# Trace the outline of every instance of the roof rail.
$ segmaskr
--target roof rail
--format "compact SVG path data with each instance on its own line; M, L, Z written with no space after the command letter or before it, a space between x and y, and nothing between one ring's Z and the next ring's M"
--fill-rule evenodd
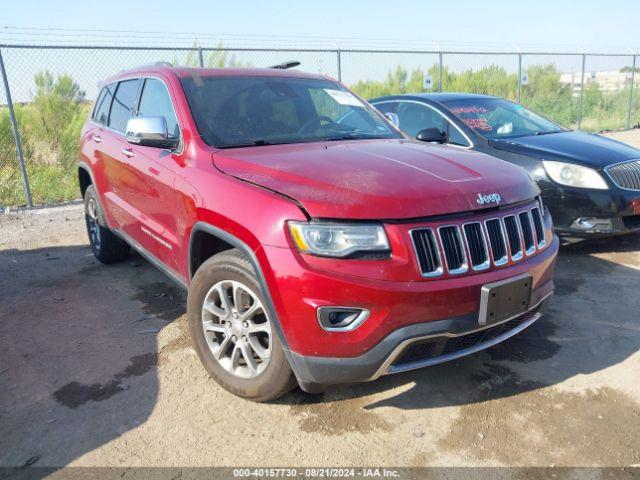
M289 62L284 62L280 64L274 65L267 68L278 69L288 69L293 68L298 66L302 63L298 61L287 61Z
M156 67L173 67L173 64L169 62L163 61L159 61L152 63L148 64L144 64L136 66L135 67L122 69L121 72L143 68Z

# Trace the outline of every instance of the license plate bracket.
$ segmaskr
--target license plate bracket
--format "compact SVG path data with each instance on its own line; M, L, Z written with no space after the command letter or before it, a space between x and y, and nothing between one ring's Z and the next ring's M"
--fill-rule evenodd
M523 275L492 283L483 285L481 292L481 298L478 322L481 325L489 325L500 322L526 312L529 308L530 302L532 278L528 273Z

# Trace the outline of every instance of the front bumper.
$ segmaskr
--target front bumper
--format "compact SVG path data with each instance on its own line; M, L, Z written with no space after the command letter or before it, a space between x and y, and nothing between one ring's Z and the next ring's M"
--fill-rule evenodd
M541 317L552 296L552 284L545 289L549 291L540 301L525 313L499 323L479 328L477 315L469 315L409 326L396 330L363 355L353 358L311 357L289 352L289 360L302 389L309 392L320 391L325 385L360 382L374 380L383 375L409 371L449 361L478 352L497 344L519 333L531 325Z
M536 255L508 265L466 275L411 281L391 281L372 278L382 264L404 261L405 271L416 267L410 252L397 248L394 260L385 262L361 260L349 266L365 273L367 277L356 276L337 271L336 265L347 268L343 262L303 257L294 249L264 246L256 252L262 264L271 268L264 269L266 285L272 297L283 345L290 364L303 388L310 392L322 385L371 380L380 375L419 367L469 354L499 342L523 329L537 319L553 290L553 271L560 241L550 233L550 218L548 214L545 218L545 230L548 234L546 247ZM532 278L531 305L538 306L541 311L532 311L530 317L518 319L517 325L509 324L505 331L478 339L471 345L454 348L446 341L456 337L466 341L479 331L478 316L482 286L514 277L527 273ZM352 331L329 331L322 329L317 319L317 308L330 305L366 309L371 313L365 322ZM396 361L410 343L427 340L427 336L435 336L438 350L416 363Z
M265 246L258 252L262 265L277 266L277 269L263 269L268 289L272 297L285 348L305 357L326 357L353 358L361 356L394 332L407 326L425 324L446 319L469 316L476 318L479 310L482 286L527 273L532 277L531 303L536 304L553 289L552 277L559 244L558 238L550 236L548 245L538 254L507 266L464 275L430 279L423 281L391 281L347 275L313 266L295 250ZM337 332L324 330L317 321L317 309L324 306L338 306L365 309L370 312L367 320L354 330ZM368 274L371 268L384 262L362 260L357 265ZM408 264L406 269L415 268Z
M594 190L565 187L549 182L538 182L542 192L543 199L553 218L555 234L566 239L576 238L577 239L603 237L640 231L640 191L624 190L611 186L611 190ZM580 218L588 221L580 222Z

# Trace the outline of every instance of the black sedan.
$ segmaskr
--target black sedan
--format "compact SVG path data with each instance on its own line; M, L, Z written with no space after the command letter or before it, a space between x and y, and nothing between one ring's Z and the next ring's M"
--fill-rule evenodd
M604 236L640 230L640 150L600 135L568 130L516 103L497 97L473 94L453 93L434 93L385 96L369 101L407 134L422 141L448 144L480 151L524 167L540 187L544 200L552 215L557 232L566 242L597 236Z

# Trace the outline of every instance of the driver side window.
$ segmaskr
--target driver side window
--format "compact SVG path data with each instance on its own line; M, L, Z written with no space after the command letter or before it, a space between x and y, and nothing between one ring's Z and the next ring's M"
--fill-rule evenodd
M396 111L400 124L400 129L414 138L421 130L429 128L435 128L442 132L447 134L448 142L450 144L462 146L469 146L468 142L465 138L454 125L434 109L419 103L400 101Z
M414 137L422 130L429 128L435 128L442 132L446 132L446 128L445 119L432 109L418 103L408 102L400 102L397 109L397 113L399 120L401 130L413 137Z
M169 93L163 82L154 78L147 78L144 84L138 109L138 116L162 116L166 119L168 134L172 137L177 139L180 135L180 129L178 123Z

